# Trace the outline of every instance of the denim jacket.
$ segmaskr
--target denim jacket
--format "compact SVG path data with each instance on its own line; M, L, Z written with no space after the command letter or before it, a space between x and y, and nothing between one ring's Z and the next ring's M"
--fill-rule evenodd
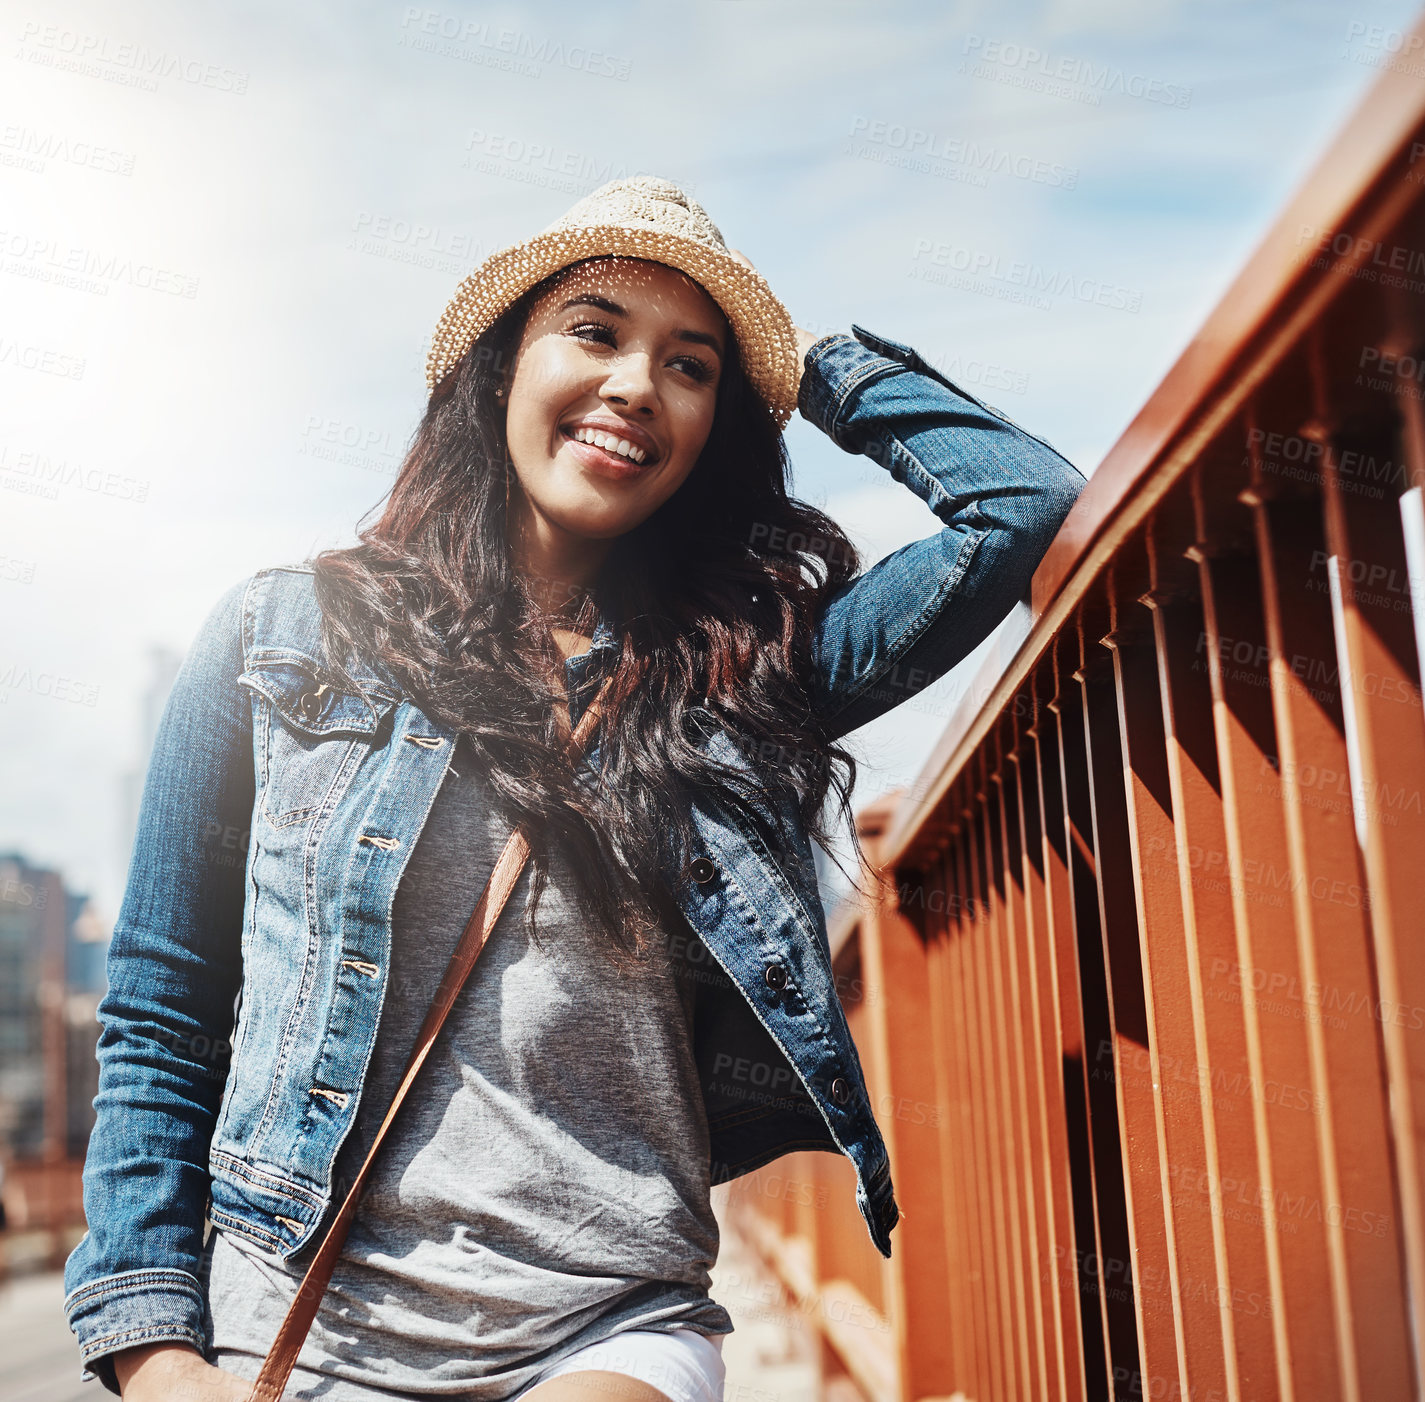
M204 1296L198 1273L206 1219L288 1259L314 1243L336 1192L332 1167L355 1118L383 1004L394 893L451 761L454 736L375 670L356 671L360 692L323 686L318 613L309 568L263 568L230 589L210 613L178 674L155 738L125 895L108 954L109 989L100 1006L100 1084L83 1182L88 1231L66 1263L66 1310L86 1364L116 1391L109 1354L134 1345L175 1339L203 1349ZM990 633L1019 599L1085 480L1057 451L929 368L913 349L857 328L820 339L806 354L798 409L848 453L865 453L928 503L943 529L895 552L829 597L815 627L811 693L834 739L868 723L948 671ZM710 1133L713 1183L729 1180L794 1149L845 1153L856 1170L856 1204L881 1255L898 1218L887 1157L834 977L812 849L793 807L782 814L792 838L773 850L751 823L708 793L694 801L698 848L680 870L665 870L666 889L715 964L695 1018L696 1051ZM601 654L618 646L609 618L601 616L589 651L566 662L574 723L590 699ZM755 776L757 762L714 724L700 740L720 760Z

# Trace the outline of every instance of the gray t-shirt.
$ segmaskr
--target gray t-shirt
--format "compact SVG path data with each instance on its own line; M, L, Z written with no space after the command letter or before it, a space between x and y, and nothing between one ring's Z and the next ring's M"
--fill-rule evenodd
M623 1329L691 1327L711 1336L732 1331L729 1313L707 1295L720 1237L711 1207L708 1130L693 1052L692 1007L700 960L692 929L671 914L637 972L619 973L580 914L568 860L557 851L538 914L541 953L523 929L531 870L523 871L380 1158L286 1395L340 1402L412 1397L509 1398L560 1357ZM460 747L409 862L393 905L393 950L385 1006L355 1126L337 1159L336 1183L351 1182L394 1092L435 988L508 833L465 746ZM234 1233L212 1231L207 1266L212 1362L249 1380L255 1376L313 1249L290 1265Z

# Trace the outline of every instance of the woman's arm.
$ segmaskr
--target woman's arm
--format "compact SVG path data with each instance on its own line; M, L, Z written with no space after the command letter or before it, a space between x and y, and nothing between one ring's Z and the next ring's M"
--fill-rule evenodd
M805 353L798 405L801 413L847 452L867 455L922 498L944 525L939 533L905 546L832 594L823 607L813 643L814 702L835 740L894 708L949 671L991 633L1029 589L1033 573L1087 480L1052 447L956 386L925 363L914 350L853 325L851 333L821 337Z
M108 953L108 990L99 1007L99 1091L84 1173L84 1201L88 1231L65 1265L66 1310L86 1363L112 1391L117 1389L110 1356L123 1349L169 1341L202 1349L204 1298L198 1274L208 1196L208 1150L226 1080L235 1002L240 984L247 837L255 792L250 700L235 681L243 669L244 581L229 590L210 613L176 678L158 729L143 793L127 887Z

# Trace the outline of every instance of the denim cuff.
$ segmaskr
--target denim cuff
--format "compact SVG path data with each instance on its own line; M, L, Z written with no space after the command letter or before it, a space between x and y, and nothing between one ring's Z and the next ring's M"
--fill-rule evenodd
M803 416L849 453L859 453L861 449L847 432L845 424L854 395L866 385L886 375L900 372L908 367L867 345L860 328L853 327L854 333L833 333L818 340L806 352L804 370L798 392L798 409Z
M83 1381L96 1377L108 1390L119 1393L110 1355L126 1348L163 1342L177 1342L191 1345L201 1353L205 1347L204 1323L205 1301L200 1282L189 1273L174 1269L148 1268L105 1277L76 1288L63 1303L72 1331L77 1335L84 1364Z
M892 1257L891 1232L901 1217L894 1195L892 1181L884 1169L866 1183L857 1183L857 1201L873 1244L884 1258Z

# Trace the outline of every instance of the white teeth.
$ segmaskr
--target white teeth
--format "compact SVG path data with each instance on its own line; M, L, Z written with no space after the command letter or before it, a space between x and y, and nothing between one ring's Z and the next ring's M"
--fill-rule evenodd
M610 435L586 427L582 427L574 431L573 437L578 441L590 443L607 451L627 457L637 463L643 463L647 455L645 451L622 439L617 439Z

